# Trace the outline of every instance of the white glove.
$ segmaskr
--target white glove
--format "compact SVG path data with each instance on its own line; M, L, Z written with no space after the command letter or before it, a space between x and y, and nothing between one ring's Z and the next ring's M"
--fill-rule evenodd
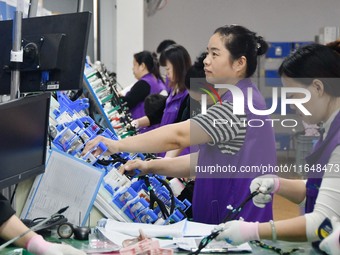
M237 245L250 241L255 240L259 240L258 226L258 222L250 222L238 221L234 220L226 223L223 223L219 225L214 228L213 232L216 231L223 230L216 238L216 240L224 240L229 243L233 245Z
M252 198L254 205L260 208L264 208L266 204L272 201L272 195L270 194L277 192L277 189L278 191L280 185L279 181L279 177L275 175L263 175L263 176L253 179L250 185L250 191L251 193L259 189L260 193Z
M30 239L27 244L27 250L31 253L32 253L36 255L86 255L86 253L80 250L74 248L68 245L59 244L55 244L45 241L40 235L36 235Z
M340 238L339 240L340 234L340 223L338 218L334 217L331 220L333 230L331 234L323 240L320 244L320 249L328 254L333 255L340 254Z

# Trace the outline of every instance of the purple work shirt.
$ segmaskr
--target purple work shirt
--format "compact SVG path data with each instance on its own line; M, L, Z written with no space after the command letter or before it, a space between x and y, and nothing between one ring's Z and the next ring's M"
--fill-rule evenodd
M209 174L203 175L201 173L196 177L193 201L193 220L199 222L213 224L217 224L221 222L228 212L227 207L229 205L236 207L250 194L249 186L253 178L261 174L238 173L234 174L230 173L225 173L222 175L209 178ZM274 132L270 122L264 121L263 127L255 127L247 126L244 144L241 148L235 155L222 153L217 145L212 145L204 144L199 146L200 148L198 160L198 166L225 166L229 165L234 166L239 170L241 166L266 165L276 166L276 150ZM252 88L253 92L253 104L256 109L266 109L266 104L256 85L252 83L250 79L245 79L238 82L235 86L242 90L244 97L244 103L246 116L248 121L254 119L268 119L268 116L261 116L255 115L249 111L247 104L247 88ZM257 208L250 200L236 218L242 217L246 221L254 221L265 222L272 219L272 203L267 204L265 208ZM224 101L233 102L232 92L228 91L220 98Z
M162 80L158 79L155 78L153 74L149 73L145 75L139 80L143 80L147 82L150 86L150 91L149 95L155 94L159 94L162 90L166 90L165 84L164 84ZM144 100L140 102L130 110L133 119L137 119L142 117L145 116L144 105ZM155 124L154 126L147 127L140 130L141 133L149 131L155 128Z
M179 111L183 102L187 96L189 91L185 90L177 93L178 94L173 95L173 90L171 90L166 102L166 104L160 126L169 125L167 124L172 124L176 121L178 114ZM181 153L180 155L184 155L189 154L190 150L189 148L185 148ZM166 154L164 153L159 153L158 156L162 157Z

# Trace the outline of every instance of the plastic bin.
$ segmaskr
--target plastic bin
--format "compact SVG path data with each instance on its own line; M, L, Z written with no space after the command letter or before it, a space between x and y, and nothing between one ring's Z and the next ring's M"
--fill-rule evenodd
M269 48L266 55L267 58L283 58L289 55L292 50L292 46L293 46L292 42L270 42L269 44Z
M290 134L277 133L276 135L275 133L276 146L276 150L279 151L289 151L291 147L290 144L290 138L291 138Z

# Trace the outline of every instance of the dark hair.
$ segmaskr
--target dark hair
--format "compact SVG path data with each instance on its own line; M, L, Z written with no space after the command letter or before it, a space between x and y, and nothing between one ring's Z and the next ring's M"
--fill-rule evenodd
M200 56L198 56L195 62L189 69L186 74L185 79L185 87L194 91L198 91L201 86L200 85L196 86L197 85L191 87L190 85L191 85L192 78L202 78L202 83L206 83L205 78L204 64L203 62L206 57L207 53L206 52L202 52Z
M284 59L284 60L279 68L279 72L280 76L285 76L300 80L298 81L307 86L311 84L315 78L323 81L325 92L330 95L340 97L340 88L339 79L334 78L340 78L340 41L336 41L327 45L313 44L301 47Z
M176 44L176 42L172 40L168 39L164 40L158 45L158 46L156 50L157 53L159 54L169 46L175 44Z
M242 26L236 25L228 25L221 27L217 28L214 33L217 33L224 37L224 41L225 47L230 53L232 58L231 60L235 60L243 56L247 59L247 64L246 75L245 73L246 78L252 76L256 69L257 65L257 56L265 54L268 48L268 45L261 36L257 36L255 32L253 32Z
M144 107L145 115L148 116L157 116L161 117L163 114L165 107L167 98L168 97L160 94L151 94L147 96L144 101Z
M185 76L187 72L191 65L191 60L190 56L188 52L183 46L176 44L170 46L163 51L162 52L160 58L160 63L163 67L164 66L166 65L166 61L169 61L172 65L173 67L174 79L178 85L179 90L181 91L185 90Z
M144 51L134 54L134 58L139 65L140 65L143 63L144 63L149 72L153 74L157 79L163 80L160 74L159 67L159 65L156 54L152 53L148 51Z

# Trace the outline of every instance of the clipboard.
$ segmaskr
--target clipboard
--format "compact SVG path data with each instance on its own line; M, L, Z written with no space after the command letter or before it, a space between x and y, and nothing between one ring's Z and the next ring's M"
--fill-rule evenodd
M60 151L56 149L52 149L48 155L45 173L36 177L27 199L21 215L21 219L33 219L39 217L48 217L56 211L65 206L70 206L64 215L70 223L83 226L85 225L103 179L104 175L104 171L100 169L96 168L89 164L66 153Z

